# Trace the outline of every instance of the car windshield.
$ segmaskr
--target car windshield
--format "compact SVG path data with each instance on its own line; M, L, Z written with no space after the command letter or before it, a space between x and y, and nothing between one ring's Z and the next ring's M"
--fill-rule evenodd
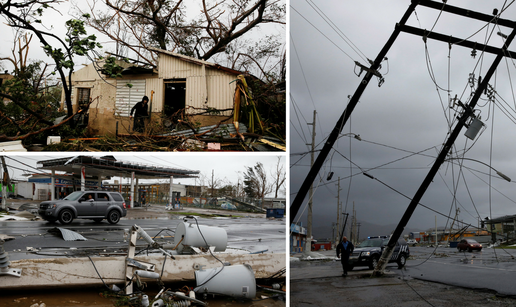
M478 244L478 242L472 239L466 239L467 243L472 244Z
M360 243L357 247L381 247L384 240L382 239L368 239L370 240L366 240Z
M72 193L64 198L64 200L69 200L74 201L80 198L83 194L84 193L80 191L76 191Z

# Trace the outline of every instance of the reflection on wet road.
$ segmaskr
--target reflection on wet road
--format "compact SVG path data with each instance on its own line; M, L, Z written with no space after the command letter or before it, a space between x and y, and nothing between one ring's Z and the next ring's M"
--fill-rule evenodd
M411 247L411 256L406 266L403 270L398 270L394 269L393 271L405 277L409 277L469 288L483 288L492 290L504 295L516 295L516 287L514 287L514 272L516 272L516 250L510 249L505 250L501 249L484 248L482 251L466 252L458 252L456 249L440 247L436 249L429 247Z

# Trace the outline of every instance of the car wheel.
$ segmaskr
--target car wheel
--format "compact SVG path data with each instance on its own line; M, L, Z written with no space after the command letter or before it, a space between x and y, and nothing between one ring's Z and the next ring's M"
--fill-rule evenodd
M63 209L59 214L59 220L61 224L65 225L70 224L73 220L74 218L73 213L72 211L68 209Z
M95 221L93 222L99 223L104 219L101 218L97 218L92 220Z
M348 268L349 271L351 271L355 268L354 267L353 265L349 265Z
M369 267L370 269L374 269L377 266L379 258L378 256L373 256L370 263Z
M472 249L470 248L468 248L468 252L472 252Z
M120 213L118 212L119 211L113 210L109 212L107 219L110 224L115 224L119 222L120 218Z
M461 250L458 246L457 249L459 253Z
M398 266L399 269L403 268L405 266L406 262L407 259L405 254L401 254L399 257L397 262Z

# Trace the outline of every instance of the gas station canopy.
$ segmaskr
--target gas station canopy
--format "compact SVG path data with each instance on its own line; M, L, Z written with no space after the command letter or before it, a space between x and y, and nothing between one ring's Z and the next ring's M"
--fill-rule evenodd
M39 161L37 165L42 165L39 169L48 170L61 171L63 172L80 174L82 166L84 166L88 175L102 177L109 179L112 177L130 177L133 171L136 178L143 179L169 178L173 175L174 179L187 178L197 178L200 171L176 169L172 168L119 161L112 156L95 157L78 155L78 156Z

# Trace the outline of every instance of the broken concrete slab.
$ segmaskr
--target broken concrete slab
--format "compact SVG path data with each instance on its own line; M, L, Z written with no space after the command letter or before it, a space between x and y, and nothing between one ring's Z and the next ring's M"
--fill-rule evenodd
M79 258L52 258L19 260L11 261L11 266L24 270L21 277L14 279L0 278L0 289L53 288L79 286L100 286L104 284L95 270L95 267L106 283L110 284L114 283L123 284L125 280L126 257L91 257L91 260L82 256ZM194 280L194 266L207 269L220 267L220 262L210 255L175 255L176 260L167 259L162 255L152 255L148 256L136 256L136 260L154 264L159 274L165 263L162 278L163 283L190 280ZM286 254L282 253L234 255L217 253L217 257L224 263L239 264L247 264L251 266L256 278L266 278L286 267Z

